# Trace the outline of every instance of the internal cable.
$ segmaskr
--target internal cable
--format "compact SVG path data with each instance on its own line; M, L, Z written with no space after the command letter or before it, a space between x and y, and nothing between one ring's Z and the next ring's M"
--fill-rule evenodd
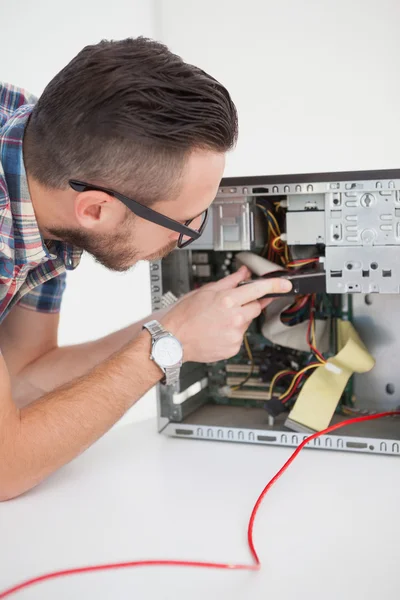
M152 566L171 566L237 570L258 571L261 567L261 562L255 547L253 537L254 526L257 515L265 496L293 462L308 443L319 437L330 433L347 425L366 422L385 417L400 415L400 411L390 411L381 413L353 418L348 420L328 427L305 438L295 450L281 468L262 490L252 510L248 524L247 533L248 546L254 564L203 562L199 561L173 560L143 560L95 565L61 570L34 577L0 592L0 600L3 600L24 589L29 588L36 584L55 579L84 573L106 571L137 567Z
M298 268L302 266L307 266L305 265L312 264L320 262L318 257L313 257L315 258L299 259L293 260L289 262L286 266L288 268Z
M302 383L305 376L305 373L301 373L294 384L294 385L291 391L286 393L285 397L281 400L283 404L285 404L297 393L298 389Z
M323 366L323 364L321 363L311 363L302 369L298 371L296 375L294 376L290 385L288 389L282 394L279 397L280 400L285 400L289 394L293 391L296 385L296 383L301 383L297 380L310 370L313 369Z
M287 242L284 245L284 251L285 263L286 265L290 263L289 248Z
M245 334L243 341L245 346L248 357L251 364L249 373L248 374L243 380L241 383L231 388L233 392L234 391L240 390L250 379L252 376L254 372L254 368L255 364L253 355L248 341L247 334Z
M315 333L315 293L311 297L310 310L309 321L307 331L307 342L311 350L314 354L317 359L321 364L325 364L326 360L322 354L318 350L316 346Z
M274 387L277 381L281 378L292 374L296 374L296 372L291 370L281 370L275 374L271 381L269 389L270 398L272 398Z
M283 266L288 260L286 245L282 243L279 244L281 233L279 224L273 212L261 204L255 205L261 210L266 218L268 226L268 240L261 254L261 257L267 255L268 260L276 262L276 257L274 254L278 256ZM287 259L282 256L282 252L285 252Z
M268 226L270 230L274 237L279 237L281 233L279 225L275 217L272 212L262 205L260 204L255 205L262 211L267 220Z
M268 217L271 219L274 225L276 230L278 233L279 236L280 234L280 227L276 218L273 213L269 210L267 210Z
M307 305L310 301L310 295L303 296L297 296L293 304L281 313L281 318L282 322L290 321L294 318L301 314Z

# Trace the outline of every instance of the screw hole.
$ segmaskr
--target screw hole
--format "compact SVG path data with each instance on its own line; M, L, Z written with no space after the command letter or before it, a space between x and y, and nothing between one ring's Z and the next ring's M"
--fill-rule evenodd
M336 197L333 201L333 204L338 205L339 203L339 201Z
M339 239L339 235L338 234L334 234L333 237L336 241L337 240Z
M353 264L351 263L347 263L347 264L346 266L348 270L352 270L353 266Z
M370 445L369 448L370 450L374 450L374 446L372 445Z
M372 268L370 269L377 270L378 268L378 264L376 262L372 262L374 263L371 263L370 267Z
M395 388L394 384L390 383L389 382L386 386L386 393L389 395L393 395L395 392Z

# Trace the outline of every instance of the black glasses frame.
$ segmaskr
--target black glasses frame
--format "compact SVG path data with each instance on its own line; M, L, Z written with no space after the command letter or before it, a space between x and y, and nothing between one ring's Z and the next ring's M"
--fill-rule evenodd
M78 192L91 191L101 191L119 200L130 210L139 217L176 232L180 234L177 245L179 249L187 246L195 240L199 239L203 232L208 219L208 209L204 210L202 222L198 230L187 227L196 217L189 220L182 224L148 207L143 205L135 200L109 189L76 180L69 180L69 184L71 188ZM189 240L184 241L184 237L189 237Z

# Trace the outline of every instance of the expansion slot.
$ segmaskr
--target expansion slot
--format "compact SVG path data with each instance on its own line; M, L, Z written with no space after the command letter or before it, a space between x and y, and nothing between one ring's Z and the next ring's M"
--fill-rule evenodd
M269 388L269 384L264 382L258 378L250 378L249 380L244 383L244 387L252 387ZM243 377L231 376L227 377L226 381L227 385L232 386L240 385L243 381Z
M269 391L264 391L250 390L252 391L244 390L231 390L227 388L225 393L225 390L224 395L229 398L232 398L248 400L256 400L265 401L270 399Z
M251 369L251 365L241 364L234 364L230 363L232 364L226 364L225 367L226 372L231 373L245 373L245 374L249 373ZM255 374L259 373L259 367L254 365L253 372Z

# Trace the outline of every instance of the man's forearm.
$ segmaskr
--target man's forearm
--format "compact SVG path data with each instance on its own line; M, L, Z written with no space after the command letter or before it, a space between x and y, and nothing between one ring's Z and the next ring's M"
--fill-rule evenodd
M34 400L64 384L81 376L116 352L140 334L143 324L153 318L161 319L168 310L160 310L152 315L123 329L95 341L75 345L56 348L41 357L21 371L13 380L13 397L19 406Z
M102 435L144 394L161 378L161 370L149 359L150 349L150 337L147 332L142 332L133 342L77 380L60 388L7 417L7 422L1 424L4 428L4 435L0 435L0 499L6 499L20 494L38 483L51 473L78 455Z

